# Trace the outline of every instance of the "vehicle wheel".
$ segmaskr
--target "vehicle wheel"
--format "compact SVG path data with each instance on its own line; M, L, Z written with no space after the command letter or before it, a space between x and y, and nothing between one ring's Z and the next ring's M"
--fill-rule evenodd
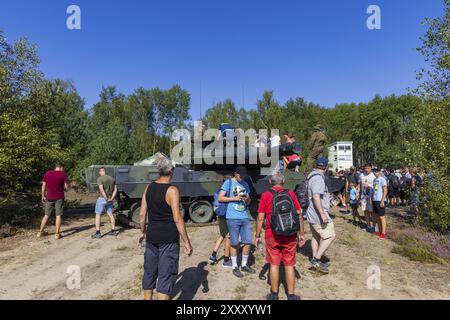
M139 227L140 225L140 202L135 202L130 208L128 215L129 220L134 223L136 227Z
M213 209L211 204L207 201L206 201L200 200L202 201L197 201L192 204L191 205L189 209L190 219L195 223L206 223L210 222L213 217Z

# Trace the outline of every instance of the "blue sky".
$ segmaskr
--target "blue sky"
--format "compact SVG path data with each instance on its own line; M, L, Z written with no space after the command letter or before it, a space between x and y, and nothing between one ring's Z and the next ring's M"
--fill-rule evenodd
M329 107L341 102L366 102L376 95L403 94L416 85L415 72L423 63L423 58L415 51L425 30L421 23L425 17L439 17L443 11L442 0L215 0L139 0L117 1L95 0L70 0L11 1L0 0L0 25L10 42L24 35L29 41L38 45L42 69L48 78L72 79L85 100L87 109L97 102L101 86L116 85L119 91L129 95L137 86L169 88L172 84L179 84L191 93L191 114L196 120L199 116L201 103L203 111L215 102L229 98L233 99L238 106L253 107L265 89L273 89L277 100L283 103L290 97L303 97L307 100ZM382 30L370 30L366 28L367 7L372 4L380 5L382 15ZM82 29L70 31L66 27L66 9L71 4L80 5Z

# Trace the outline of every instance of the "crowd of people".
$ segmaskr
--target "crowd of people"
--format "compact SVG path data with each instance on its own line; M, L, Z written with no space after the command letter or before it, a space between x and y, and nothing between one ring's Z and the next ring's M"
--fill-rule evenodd
M231 175L225 176L223 184L215 195L214 209L218 219L219 235L209 260L212 265L219 263L218 252L224 244L223 267L231 269L234 276L241 279L247 274L255 274L256 270L248 263L252 247L260 248L264 242L266 263L270 265L269 274L271 287L266 299L277 300L281 269L285 274L288 300L301 299L295 294L296 260L297 250L305 245L304 218L309 223L312 235L310 263L311 267L325 274L329 273L330 259L323 256L336 238L333 221L330 215L333 195L329 193L326 180L328 175L334 175L346 181L337 196L344 211L353 215L353 223L382 239L386 238L387 226L384 207L411 204L419 215L419 199L423 178L416 170L407 168L388 170L372 165L334 173L328 169L328 160L320 157L306 179L307 193L302 199L296 192L283 188L285 181L282 170L276 172L269 179L271 187L261 195L255 229L252 225L249 207L251 201L250 188L246 180L248 174L245 166L237 166ZM153 290L157 289L159 299L169 299L174 285L174 279L178 272L180 248L180 236L184 243L184 252L190 256L193 250L180 209L180 196L177 188L171 182L175 167L171 160L163 158L158 161L159 178L147 186L142 198L140 210L141 234L139 241L145 249L143 282L144 298L152 300ZM46 211L37 237L45 235L45 228L52 213L56 213L56 239L60 238L61 217L63 213L64 190L68 188L68 180L62 165L58 164L44 175L42 187L42 200ZM103 238L100 229L100 215L106 211L110 219L112 229L106 234L114 236L118 234L113 213L113 202L118 190L113 178L107 175L104 168L100 168L98 177L99 195L95 206L96 228L93 239ZM364 215L359 214L359 206Z
M370 187L378 171L380 177L386 182L387 194L384 200L386 207L410 206L416 215L416 217L420 217L420 190L423 186L425 177L425 172L419 172L414 168L403 167L396 169L388 168L390 169L380 168L375 164L371 164L364 167L357 168L353 167L347 170L336 171L328 170L327 175L336 177L345 181L345 186L335 196L341 208L346 210L347 214L353 213L352 203L355 204L360 200L354 197L359 193L354 191L352 196L352 188L358 190L365 186L360 183L361 175L369 176L364 180Z

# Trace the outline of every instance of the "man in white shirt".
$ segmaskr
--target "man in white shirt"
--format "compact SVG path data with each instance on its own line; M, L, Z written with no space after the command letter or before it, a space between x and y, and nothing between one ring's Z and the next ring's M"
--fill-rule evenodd
M362 210L364 211L366 224L367 224L366 229L368 232L373 233L375 232L375 224L376 220L371 221L373 214L373 210L372 199L374 191L373 187L373 183L376 178L374 174L372 173L372 169L371 165L366 165L363 172L360 176L358 187L358 194L360 198L360 202Z

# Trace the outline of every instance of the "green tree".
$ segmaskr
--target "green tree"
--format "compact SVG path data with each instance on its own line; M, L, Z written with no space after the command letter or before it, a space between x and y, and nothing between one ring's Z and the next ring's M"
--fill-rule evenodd
M450 196L449 179L450 171L448 143L448 137L450 131L448 117L450 111L450 0L444 0L444 16L434 19L426 19L428 28L425 35L422 39L423 44L418 50L429 63L429 67L420 73L418 78L422 81L417 90L423 99L425 105L416 118L412 120L412 129L407 141L409 164L425 169L429 174L429 178L421 193L422 198L421 207L424 214L421 222L442 232L448 232L450 228L450 209L449 202Z

